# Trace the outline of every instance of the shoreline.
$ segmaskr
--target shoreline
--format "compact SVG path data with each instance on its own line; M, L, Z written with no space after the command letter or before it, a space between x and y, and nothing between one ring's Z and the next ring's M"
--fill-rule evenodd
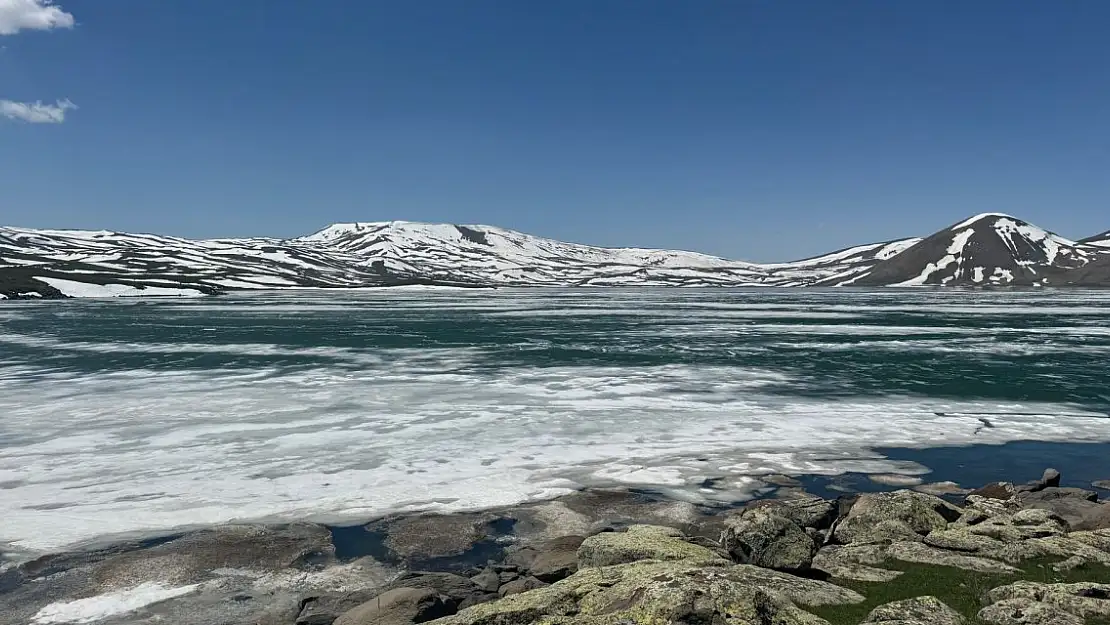
M254 613L271 604L303 612L305 597L342 595L368 601L373 593L414 575L449 575L453 581L481 575L493 563L510 563L522 553L541 552L566 537L618 533L637 526L673 528L686 541L712 549L727 532L731 519L749 510L804 501L823 501L850 506L862 495L895 496L899 493L931 493L949 505L963 505L972 482L921 481L921 476L886 474L844 474L837 476L763 476L770 487L748 500L710 507L667 496L666 492L641 489L585 489L541 501L442 514L423 512L392 514L348 523L327 525L297 521L266 524L224 524L86 545L83 549L38 555L18 563L0 564L0 610L28 620L0 620L0 625L44 625L91 621L107 625L140 625L173 615L172 625L202 625L233 599L245 613ZM79 602L134 591L137 587L151 592L149 605L93 621L64 620L66 616L31 618L52 606L68 606L72 612L90 608ZM312 625L322 621L244 616L244 620L225 621L245 625ZM515 569L505 570L509 582L533 579ZM1087 476L1065 479L1063 491L1081 491L1073 486ZM1110 483L1100 483L1102 498L1110 498ZM349 601L326 608L333 612L352 607ZM160 593L181 592L181 596L162 598ZM1030 474L1011 475L1015 484ZM481 602L495 599L486 592Z
M1067 486L1089 488L1092 482L1110 478L1110 443L1081 441L1068 443L1020 440L998 444L990 443L934 447L878 447L869 450L857 460L884 464L882 470L817 473L766 473L759 475L708 477L699 487L702 497L691 497L686 491L658 485L612 483L562 488L560 493L505 504L458 509L427 508L391 510L379 513L321 513L292 516L239 517L215 523L198 523L165 528L142 529L103 535L52 549L40 550L27 549L11 543L0 542L0 565L4 555L23 555L16 563L48 556L105 550L227 526L245 525L281 527L303 523L331 527L347 527L373 524L383 520L410 516L479 514L546 503L592 491L624 491L677 502L684 502L705 510L730 510L756 500L774 498L784 478L811 494L831 499L847 493L877 492L922 486L931 483L983 484L993 481L1004 481L1040 466L1059 466ZM730 489L725 493L719 492L720 479L748 480L743 489ZM744 496L728 497L741 491ZM906 480L888 478L884 476L897 476Z

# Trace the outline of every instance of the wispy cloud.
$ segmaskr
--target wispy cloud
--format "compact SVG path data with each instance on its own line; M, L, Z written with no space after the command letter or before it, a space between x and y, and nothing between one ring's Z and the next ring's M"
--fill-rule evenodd
M9 119L33 123L48 123L59 124L65 121L66 111L78 108L75 104L67 99L60 100L53 104L45 103L40 101L31 103L17 102L9 100L0 100L0 115Z
M48 30L56 28L72 28L75 23L73 15L65 11L51 0L0 0L0 35L13 35L22 30Z

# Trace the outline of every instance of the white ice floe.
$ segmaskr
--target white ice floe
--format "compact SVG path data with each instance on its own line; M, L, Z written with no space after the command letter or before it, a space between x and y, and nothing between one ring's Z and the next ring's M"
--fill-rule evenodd
M73 623L91 623L111 617L128 613L150 605L191 593L200 586L196 584L177 587L172 587L156 582L147 582L133 588L108 593L73 601L51 603L40 610L32 618L31 625L49 625Z

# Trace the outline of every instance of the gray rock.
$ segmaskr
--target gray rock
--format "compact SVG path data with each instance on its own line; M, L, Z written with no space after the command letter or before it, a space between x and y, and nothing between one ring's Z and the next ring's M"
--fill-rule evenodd
M868 582L890 582L903 574L898 571L868 566L852 560L847 547L831 545L821 548L814 557L811 567L815 570L823 572L834 578L845 580Z
M979 620L990 625L1085 625L1084 619L1075 615L1064 612L1053 606L1023 599L1010 599L1001 601L982 609L977 615Z
M488 593L496 592L502 583L501 576L491 568L486 568L479 574L470 578L470 581L479 589Z
M364 604L342 614L335 620L334 625L411 625L450 615L454 610L434 590L426 588L396 588L380 595Z
M1061 474L1058 470L1051 468L1047 468L1044 472L1040 481L1041 487L1059 487L1061 482Z
M800 572L808 569L817 550L814 540L799 526L790 520L778 514L774 508L753 508L727 519L721 542L736 561L772 569L790 572Z
M875 608L860 625L882 624L891 625L965 625L965 620L961 615L935 597L931 596L924 596L881 605Z
M1048 499L1036 499L1023 502L1029 508L1047 510L1065 521L1071 530L1090 530L1110 528L1110 505L1096 502L1077 497L1063 497Z
M688 560L666 561L642 560L620 565L584 568L574 575L555 584L474 607L436 622L435 625L509 625L541 623L548 625L615 625L619 623L774 623L778 625L819 625L824 622L798 607L858 603L864 599L858 593L827 583L745 565L733 565L725 560L709 563Z
M533 577L526 577L514 580L503 585L498 591L499 598L530 591L550 585Z
M474 584L471 580L454 574L433 572L410 572L399 577L388 586L387 590L402 588L431 589L446 598L446 602L453 606L464 604L472 604L487 600L488 593Z
M923 543L911 542L894 543L887 547L886 552L889 557L908 562L946 566L984 573L1007 574L1014 574L1020 572L1016 568L1002 562L987 558L960 554L932 547Z
M301 610L294 617L295 625L330 625L342 614L362 605L380 595L380 591L367 589L362 591L343 593L324 593L319 595L303 598L300 603Z
M962 513L960 509L937 497L909 490L901 490L887 493L870 493L861 495L845 516L836 526L833 536L837 542L845 544L902 538L911 533L923 536L934 530L945 529L950 521L958 519Z
M668 527L644 525L633 525L623 532L606 532L592 536L584 540L577 552L579 567L597 567L628 563L640 560L688 560L710 562L718 562L722 559L712 550L686 541L680 531Z
M1090 490L1068 487L1048 487L1038 491L1019 493L1018 499L1024 505L1036 502L1045 502L1063 499L1081 500L1095 502L1098 500L1098 493Z
M586 538L579 536L564 536L547 541L537 548L537 552L525 569L534 577L549 584L565 578L577 571L578 565L578 550Z
M995 604L1005 601L1011 601L1008 606L1016 606L1023 602L1027 605L1041 603L1060 612L1074 615L1083 619L1105 618L1110 617L1110 585L1083 582L1070 584L1048 584L1024 581L1015 583L990 590L987 594L988 603Z
M811 496L790 499L758 500L749 505L746 509L766 508L802 527L822 530L829 529L838 516L838 504L834 502Z

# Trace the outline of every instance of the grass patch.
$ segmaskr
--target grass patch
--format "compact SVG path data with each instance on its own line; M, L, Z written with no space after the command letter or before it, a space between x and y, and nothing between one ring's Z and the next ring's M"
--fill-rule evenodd
M1069 571L1057 572L1050 567L1056 560L1030 560L1020 565L1021 573L1008 575L979 573L950 567L900 562L890 562L881 566L889 569L903 571L903 575L890 582L874 583L834 579L829 581L856 591L865 596L865 602L853 605L829 606L805 609L835 625L859 625L876 606L895 601L929 595L936 597L967 618L969 623L977 625L983 622L975 618L982 605L982 597L991 589L1022 580L1045 583L1064 583L1085 582L1110 583L1110 567L1099 565L1085 565ZM1110 625L1109 621L1091 625Z

